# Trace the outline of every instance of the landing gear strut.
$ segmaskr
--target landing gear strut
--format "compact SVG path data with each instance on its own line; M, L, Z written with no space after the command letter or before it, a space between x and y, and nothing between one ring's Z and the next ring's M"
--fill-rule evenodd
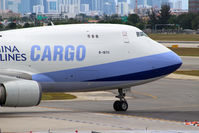
M118 89L118 91L119 95L115 97L118 98L119 98L119 100L114 102L113 107L115 111L127 111L128 107L128 104L125 98L125 94L124 89Z

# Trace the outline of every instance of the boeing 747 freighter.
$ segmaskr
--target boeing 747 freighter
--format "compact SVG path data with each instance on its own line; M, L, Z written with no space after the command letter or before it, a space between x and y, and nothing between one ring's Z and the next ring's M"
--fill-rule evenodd
M73 25L50 26L4 31L0 33L0 105L7 107L24 107L35 106L39 104L42 96L42 92L76 92L97 91L117 89L119 93L117 97L119 100L115 102L113 106L116 111L125 111L129 108L125 96L124 89L143 84L159 79L175 71L181 66L182 62L179 56L167 48L149 38L145 33L137 28L132 26L112 24L75 24Z

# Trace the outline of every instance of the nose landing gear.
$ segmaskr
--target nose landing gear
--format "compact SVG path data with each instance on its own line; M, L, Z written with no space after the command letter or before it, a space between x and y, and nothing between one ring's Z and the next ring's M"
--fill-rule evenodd
M128 107L128 104L125 98L125 94L124 89L118 89L118 91L119 95L115 97L118 98L119 98L119 100L114 102L113 107L115 111L127 111Z

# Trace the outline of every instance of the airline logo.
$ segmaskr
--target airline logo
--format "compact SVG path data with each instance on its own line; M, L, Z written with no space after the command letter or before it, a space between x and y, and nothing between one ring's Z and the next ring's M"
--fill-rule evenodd
M32 61L75 61L73 60L79 61L83 61L85 59L86 55L86 47L84 45L80 45L76 47L72 45L68 45L64 47L65 46L60 45L56 45L52 47L53 46L47 45L43 47L42 47L38 45L33 45L31 49L31 55L30 57Z
M39 45L34 45L31 47L30 60L33 61L76 61L82 61L85 59L86 55L86 48L84 45L80 45L76 46L70 45L65 46L59 45L50 46L50 45L41 46ZM0 61L26 61L27 59L27 54L22 52L15 46L9 45L11 46L0 46Z
M0 49L0 61L26 61L27 59L26 55L25 53L21 53L17 47L15 46L1 46Z

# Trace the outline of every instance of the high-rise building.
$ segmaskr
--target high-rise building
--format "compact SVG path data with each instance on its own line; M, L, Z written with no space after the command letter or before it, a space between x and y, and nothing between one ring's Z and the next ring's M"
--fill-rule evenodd
M130 2L129 6L131 10L134 10L136 2L135 4L135 0L130 0Z
M137 0L137 6L140 7L145 7L152 6L152 0ZM130 0L130 7L133 7L133 10L135 8L136 0Z
M104 0L103 3L103 7L102 5L103 9L103 11L102 9L103 14L111 15L116 13L116 9L114 8L116 8L116 4L115 0Z
M48 13L48 4L47 0L43 0L44 12L44 13Z
M159 0L152 0L153 4L153 7L158 8L162 7L161 6L161 1Z
M169 0L152 0L151 3L152 3L152 7L157 8L161 8L162 5L170 5L170 4Z
M175 3L175 9L177 9L181 10L182 8L182 0L177 0Z
M144 2L143 7L147 7L148 6L147 1L148 0L144 0Z
M60 0L58 3L58 9L59 13L64 13L68 12L67 6L65 2L67 1L63 0ZM47 9L47 8L46 7L46 9Z
M81 0L81 12L83 12L86 8L87 13L88 12L88 8L89 6L89 10L90 12L94 12L98 14L105 14L109 15L117 13L116 12L116 1L114 0Z
M151 0L147 0L147 5L152 6L153 6L153 1Z
M137 5L139 6L143 6L144 4L144 0L137 0Z
M71 17L75 17L76 15L80 13L80 0L59 0L57 4L58 8L58 12L60 13L64 13L68 15L69 19Z
M80 12L82 13L86 13L86 15L89 11L89 4L81 4L80 7Z
M33 6L33 13L39 14L43 14L44 12L44 6L42 5L37 5Z
M169 2L169 5L172 10L174 7L174 3L173 2Z
M19 13L23 14L27 13L30 13L31 12L30 5L30 1L32 0L21 0L21 3L19 5Z
M103 6L103 0L90 0L91 2L91 11L101 11Z
M21 2L21 0L7 0L7 4L6 2L7 6L7 9L11 10L16 13L20 12L19 11L19 6Z
M161 6L164 5L169 5L169 0L161 0Z
M7 0L1 0L0 4L1 6L0 5L1 10L6 10L7 8Z
M47 2L47 13L58 13L58 1L56 0L49 0L45 1Z
M89 6L89 12L91 9L92 5L92 1L90 0L81 0L80 3L81 4L88 4Z
M189 0L189 12L198 13L199 11L199 0Z
M37 13L42 14L44 13L44 1L42 0L30 0L34 2L32 3L31 2L31 7L32 5L33 3L33 8L31 9L33 9L33 13L39 14Z
M75 15L79 14L80 10L80 0L68 0L68 4L67 2L68 8L70 10L68 10L70 14Z
M125 16L126 15L127 16L129 12L128 9L128 5L127 0L118 0L118 10L117 8L118 12L117 10L118 14L118 15Z
M81 0L80 3L81 4L88 4L90 0Z
M30 11L33 12L33 7L39 5L43 5L43 0L30 0Z

